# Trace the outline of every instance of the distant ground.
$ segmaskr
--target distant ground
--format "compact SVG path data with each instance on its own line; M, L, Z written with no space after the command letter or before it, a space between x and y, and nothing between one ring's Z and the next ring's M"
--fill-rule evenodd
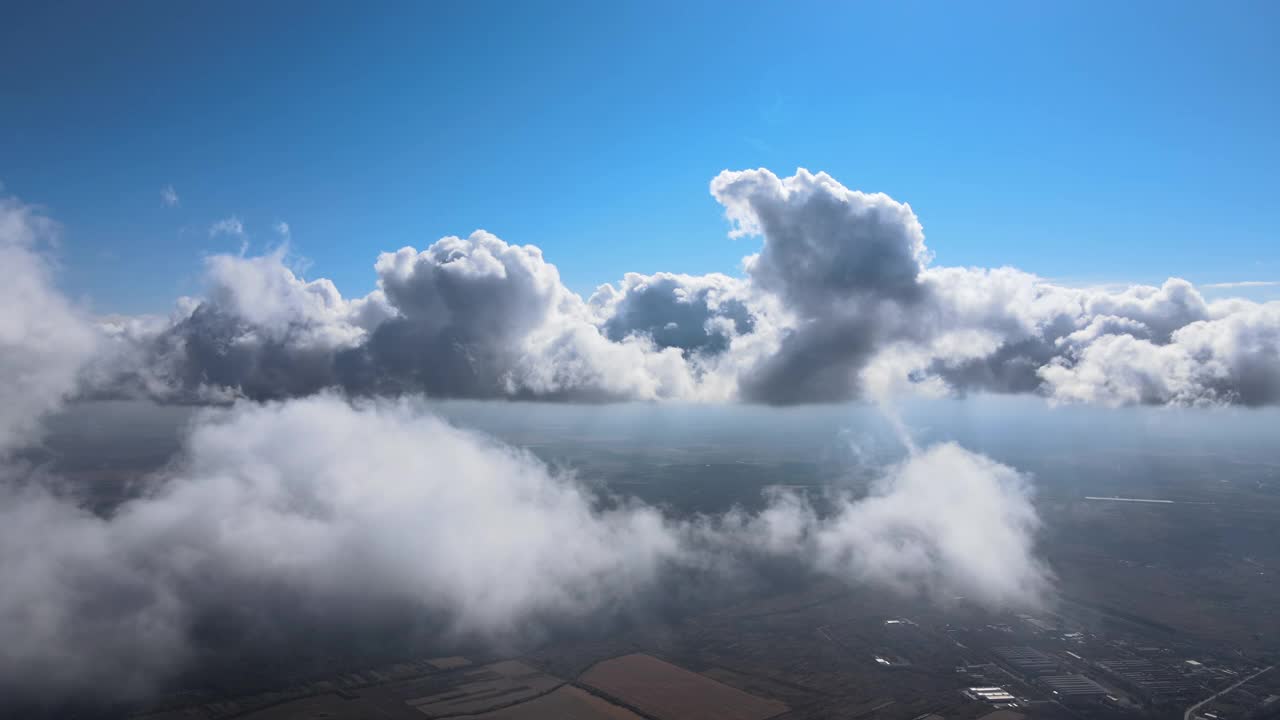
M1032 475L1043 526L1038 547L1057 576L1054 604L1035 614L989 613L960 598L911 598L814 577L788 577L784 586L753 586L684 615L657 614L614 627L587 627L526 646L417 655L404 647L293 667L275 683L262 676L212 687L193 687L127 711L153 718L422 718L426 717L627 719L636 718L977 718L998 711L1039 718L1182 717L1189 709L1206 718L1268 717L1280 713L1280 677L1269 671L1197 707L1204 700L1280 660L1280 450L1252 440L1191 444L1145 436L1140 443L1106 430L1019 443L998 433L939 425L921 428L924 439L956 437ZM495 410L444 406L447 415L522 446L610 496L638 497L675 515L759 506L764 488L784 484L818 496L833 485L859 493L880 465L901 456L891 434L862 415L846 419L833 409L818 420L749 415L730 427L695 414L637 426L635 417L604 423L594 410L546 409L520 421ZM111 442L111 424L122 416L119 407L98 417L91 411L63 423L31 461L53 464L94 507L107 508L147 486L138 479L171 457L188 411L170 408L143 417L145 441L127 448ZM970 690L995 687L1015 697L1007 709ZM94 464L79 463L75 447L92 443ZM1128 498L1169 502L1123 502L1089 498Z

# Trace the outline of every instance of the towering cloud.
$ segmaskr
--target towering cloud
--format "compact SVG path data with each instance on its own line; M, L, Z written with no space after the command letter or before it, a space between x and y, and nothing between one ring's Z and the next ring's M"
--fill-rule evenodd
M766 169L735 172L724 171L711 182L711 194L724 206L735 235L758 235L764 237L764 248L745 262L750 277L764 290L777 294L802 318L823 317L838 309L888 298L907 301L919 296L918 276L928 258L922 227L910 207L883 194L869 194L849 190L825 173L812 174L802 168L792 177L781 179Z
M744 264L754 287L777 298L788 317L775 352L748 367L739 380L743 399L773 403L844 401L860 395L860 372L880 348L915 331L913 315L923 296L919 275L928 257L922 227L909 207L882 194L867 194L849 190L824 173L815 175L803 170L784 180L765 169L722 173L711 182L711 193L724 205L735 235L761 235L764 242L761 252L745 259Z

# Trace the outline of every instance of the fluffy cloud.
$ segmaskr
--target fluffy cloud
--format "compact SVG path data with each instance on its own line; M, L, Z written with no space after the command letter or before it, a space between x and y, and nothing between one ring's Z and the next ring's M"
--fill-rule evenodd
M403 390L404 382L419 383L428 393L476 396L498 396L518 388L517 365L528 353L531 336L573 316L575 298L562 287L555 267L545 262L537 247L510 245L480 230L467 238L445 237L419 253L411 247L380 255L376 264L379 286L398 315L375 329L369 343L343 361L350 386L376 388L381 385Z
M1122 289L1066 288L1012 269L984 270L942 268L925 272L939 326L982 333L991 347L978 354L960 354L951 349L924 354L929 359L913 370L921 377L936 377L959 391L1037 392L1057 401L1107 404L1229 404L1262 405L1280 402L1276 389L1276 360L1280 347L1280 303L1259 304L1239 299L1209 304L1190 283L1173 277L1160 286L1134 286ZM932 344L949 335L935 334Z
M835 307L888 298L910 300L919 294L918 276L928 256L922 227L910 207L883 194L869 194L849 190L825 173L812 174L801 168L794 176L781 179L766 169L735 172L724 171L711 182L711 193L724 207L736 235L759 235L765 239L763 250L745 261L749 274L762 289L777 294L802 317L827 317Z
M356 302L345 301L330 280L303 281L286 265L283 249L262 257L212 256L206 260L207 291L204 300L183 302L167 323L112 320L103 323L103 330L114 341L88 374L98 382L92 392L117 395L139 392L164 400L189 402L224 401L237 397L274 398L313 394L336 383L333 366L334 354L363 342L368 329L379 325L394 314L378 293Z
M1167 342L1175 331L1191 323L1209 318L1209 307L1199 292L1187 281L1172 277L1159 288L1148 286L1135 286L1116 292L1095 292L1087 294L1083 304L1085 316L1089 318L1118 318L1139 323L1147 329L1154 341Z
M1059 358L1039 369L1052 399L1113 405L1134 404L1210 404L1231 403L1257 406L1280 403L1280 303L1243 306L1220 319L1196 321L1174 330L1167 343L1159 344L1131 332L1102 333L1068 357Z
M286 265L282 250L262 257L219 255L206 260L207 289L203 299L184 302L168 324L111 319L102 323L104 332L115 340L113 350L92 367L86 395L144 394L164 401L221 402L239 397L270 399L308 395L330 387L362 395L421 393L444 397L526 397L552 399L605 400L698 397L703 391L679 348L661 346L645 334L609 340L589 305L562 285L557 271L535 247L511 245L482 230L466 238L446 237L420 252L410 248L380 255L377 263L378 289L366 297L348 300L326 279L305 281Z
M478 231L467 238L445 237L420 252L410 248L380 255L376 266L380 290L397 315L376 326L364 344L336 359L343 387L359 392L424 392L439 396L490 397L538 397L589 400L672 397L693 392L689 370L677 349L658 347L648 338L629 338L613 343L600 332L586 303L562 285L556 267L545 261L537 247L511 245L489 233Z
M1234 299L1210 303L1187 281L1173 277L1158 287L1070 288L1012 268L933 267L921 224L909 206L884 195L850 190L823 172L780 177L764 169L722 173L711 181L711 194L723 205L734 236L760 236L760 251L744 258L745 276L628 273L585 301L567 289L537 247L510 244L484 231L380 255L375 266L379 289L365 298L344 299L328 280L305 281L286 266L280 253L257 258L219 256L208 260L209 289L204 298L179 308L169 325L119 320L103 323L117 350L95 367L87 394L142 392L164 399L188 401L296 397L335 387L357 395L417 393L445 396L593 401L640 399L731 400L777 404L847 401L890 391L1036 393L1060 401L1115 403L1276 403L1271 370L1276 347L1276 305Z
M1013 269L931 268L923 274L928 299L918 317L922 330L917 346L920 363L906 370L916 378L937 378L954 391L965 392L1029 393L1038 391L1041 383L1036 370L1063 352L1057 341L1077 330L1084 315L1082 292L1050 284L1035 276ZM968 338L969 347L959 347L953 340L957 335Z
M765 242L761 251L744 262L753 287L776 296L795 319L785 327L776 352L762 357L738 377L740 397L769 402L837 401L865 395L869 380L885 386L889 362L924 388L936 389L935 380L951 391L1040 393L1057 400L1122 404L1275 403L1280 304L1231 301L1210 305L1190 283L1173 277L1160 286L1136 286L1120 289L1066 288L1013 269L931 268L921 226L908 206L885 196L850 191L828 176L799 170L794 177L780 179L766 170L721 173L712 183L712 194L724 205L735 234L759 234Z
M53 284L49 262L40 250L52 241L57 228L55 223L35 208L12 198L0 198L0 267L4 268L6 277L0 286L0 347L0 460L6 450L31 438L43 414L53 409L75 389L80 365L94 352L97 338L89 321L75 308L71 306Z
M36 486L5 488L0 510L0 564L7 586L0 598L0 628L7 638L0 656L0 684L8 694L27 688L132 693L198 659L201 625L223 621L232 643L276 643L291 630L320 632L329 623L357 631L375 626L381 612L412 610L437 623L436 630L485 637L513 634L535 616L577 615L622 602L681 552L676 535L656 510L640 507L595 510L592 496L569 477L559 476L525 453L451 426L402 402L352 406L331 397L319 396L282 405L246 405L205 415L197 424L180 463L151 482L153 490L116 508L108 518L94 515Z
M751 541L774 553L799 556L821 571L852 581L871 582L905 592L945 598L961 595L993 607L1036 607L1049 589L1052 575L1032 551L1040 522L1030 499L1029 484L1016 470L947 442L910 455L903 462L887 469L864 498L833 497L834 510L821 516L804 497L784 490L775 494L768 508L741 523Z
M763 250L743 261L751 281L758 290L776 297L791 322L785 322L777 351L753 363L740 377L740 392L744 399L772 403L837 402L861 395L861 371L882 347L917 332L916 310L924 298L920 274L929 256L921 226L910 207L881 194L868 194L849 190L824 173L815 175L801 169L792 177L780 179L766 169L722 173L711 182L711 193L722 203L736 235L761 235Z
M797 494L778 493L761 515L678 520L632 500L604 501L572 476L555 472L527 453L451 426L407 400L350 403L328 394L312 398L207 411L196 421L179 460L146 482L147 491L98 516L35 483L0 485L0 568L7 586L0 598L0 686L9 697L35 691L134 694L182 671L284 652L304 641L312 649L375 633L389 621L401 638L415 625L433 638L501 639L521 636L533 627L619 610L646 599L677 569L742 569L763 554L855 583L874 583L910 593L965 595L997 607L1033 607L1047 586L1047 574L1034 556L1035 518L1023 480L1012 470L949 444L932 448L886 470L868 497L838 496L831 512L819 513Z
M602 285L588 301L600 317L602 329L609 339L616 342L636 335L648 338L660 348L675 347L686 353L719 354L728 349L731 339L753 331L755 323L746 285L743 281L720 274L697 276L659 273L649 276L628 272L618 286Z

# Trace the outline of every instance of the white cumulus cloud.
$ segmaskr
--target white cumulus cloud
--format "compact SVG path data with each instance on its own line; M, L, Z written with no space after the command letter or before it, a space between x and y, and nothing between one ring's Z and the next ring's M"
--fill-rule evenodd
M912 390L927 393L1034 393L1061 402L1269 405L1277 401L1268 365L1275 352L1275 304L1236 299L1209 302L1191 282L1173 277L1158 286L1065 287L1016 268L934 267L922 225L908 204L882 194L851 190L829 175L800 169L787 178L761 169L722 172L710 182L711 194L723 205L732 236L759 237L759 250L743 258L743 276L627 273L585 300L565 287L554 264L535 246L514 244L483 231L383 253L375 261L377 290L363 298L344 299L329 280L301 280L277 252L260 257L215 256L208 264L209 292L190 310L176 313L171 327L112 335L132 351L116 353L120 372L93 372L99 394L139 391L164 399L281 398L338 388L358 396L423 392L436 396L557 400L728 400L780 404L846 401ZM234 217L216 223L211 233L244 236L243 225Z
M0 571L7 581L0 597L0 686L10 695L36 691L128 696L213 659L258 656L273 646L376 631L389 617L412 619L437 637L497 641L526 634L540 624L572 620L645 602L680 568L739 567L764 553L855 584L871 583L904 592L949 597L960 594L994 607L1035 607L1049 587L1049 575L1035 554L1036 518L1024 479L1011 469L952 445L935 446L887 469L868 497L839 496L831 513L819 514L798 495L779 492L760 515L681 521L633 500L606 505L574 476L554 471L528 453L447 424L410 400L349 402L328 394L271 404L244 403L200 415L177 462L147 481L148 491L98 516L36 483L0 484ZM225 629L213 639L199 632L212 621Z

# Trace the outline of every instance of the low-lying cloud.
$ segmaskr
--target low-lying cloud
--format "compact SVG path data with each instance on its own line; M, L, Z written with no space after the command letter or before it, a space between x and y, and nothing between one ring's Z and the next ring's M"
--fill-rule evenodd
M1012 468L948 442L910 453L903 461L886 469L863 498L837 494L827 515L819 514L805 496L782 488L772 494L769 506L756 516L740 519L749 539L770 552L795 556L818 570L849 581L873 583L903 592L938 598L962 596L989 607L1036 607L1049 589L1050 573L1033 551L1035 535L1040 526L1026 478Z
M969 598L996 607L1035 607L1047 588L1047 574L1033 552L1037 521L1024 480L1013 470L952 445L938 445L887 469L867 497L834 496L832 511L821 513L796 493L778 492L758 516L736 512L719 518L676 518L633 500L604 498L571 475L555 471L528 453L452 426L410 400L348 402L330 394L269 404L244 403L200 415L176 463L146 481L147 492L98 516L35 481L5 484L0 509L0 570L6 582L0 597L0 685L9 696L45 691L132 696L203 665L334 637L372 632L389 616L439 636L495 642L528 634L532 626L620 612L651 596L680 569L734 573L760 557L780 558L851 583L874 583L904 592Z
M653 508L595 509L587 491L518 450L453 427L407 403L376 403L355 407L328 395L276 405L244 405L200 417L176 466L148 480L151 490L99 517L33 483L8 487L0 507L0 569L7 579L0 600L0 628L8 639L0 656L0 679L9 693L25 687L62 690L138 692L171 672L200 661L199 627L219 618L244 644L284 642L292 625L332 623L354 630L373 625L378 611L411 607L449 632L493 637L517 631L521 623L541 615L580 614L619 602L654 579L662 564L681 553L677 536Z

